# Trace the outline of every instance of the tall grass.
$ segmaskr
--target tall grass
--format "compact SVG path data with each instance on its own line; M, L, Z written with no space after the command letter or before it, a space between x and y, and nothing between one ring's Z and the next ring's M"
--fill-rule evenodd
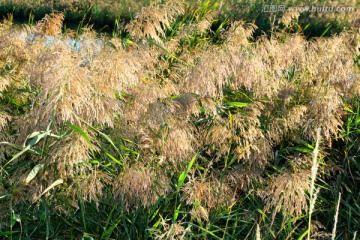
M9 18L0 24L0 179L0 236L5 238L54 239L251 239L336 238L356 238L359 215L359 190L356 182L359 177L359 109L360 88L358 58L359 31L355 27L334 36L308 40L298 25L299 15L277 16L269 34L256 38L257 24L227 17L223 3L215 0L197 2L175 1L152 3L136 12L131 21L121 23L119 19L112 38L98 34L88 26L76 32L63 29L64 12L51 12L35 25L14 25Z
M200 13L205 14L211 19L211 15L205 10L209 6L216 6L220 9L220 13L213 27L217 27L226 21L226 19L239 20L244 20L250 22L254 22L258 27L254 35L261 36L263 32L269 33L273 30L272 26L275 20L278 28L282 28L287 27L287 22L282 20L288 19L289 15L294 14L298 15L297 24L288 29L294 32L301 31L308 37L315 37L323 35L330 36L341 32L347 29L359 27L359 15L358 10L359 4L355 1L346 0L340 1L319 0L313 1L272 1L271 4L266 1L260 0L236 0L222 1L212 0L199 2L192 0L186 0L186 4L197 6ZM116 31L120 19L122 24L128 23L143 7L147 7L154 3L160 3L164 1L155 1L143 0L139 1L119 0L86 0L82 1L72 0L0 0L0 16L5 16L9 13L13 14L16 20L24 22L42 19L45 14L49 14L53 11L60 11L64 13L66 25L74 27L80 22L85 21L86 23L93 24L96 29L111 32ZM282 7L287 8L302 7L317 8L321 9L317 11L312 10L299 12L291 11L286 15ZM275 11L269 11L270 6L280 6L280 9ZM327 10L321 10L322 7L334 7L333 11ZM343 11L335 11L336 7L340 7ZM206 8L198 7L202 5ZM205 24L206 20L201 23Z

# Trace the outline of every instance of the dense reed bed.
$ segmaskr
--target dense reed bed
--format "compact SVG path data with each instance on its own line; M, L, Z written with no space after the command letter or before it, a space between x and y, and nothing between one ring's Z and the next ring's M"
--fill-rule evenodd
M0 27L0 236L11 239L291 239L357 239L360 214L359 202L360 156L360 33L356 19L357 9L352 13L347 30L329 37L307 39L299 24L299 15L289 11L275 18L268 33L255 38L256 24L226 15L221 1L202 1L196 4L183 1L167 1L163 3L151 3L136 12L132 20L118 27L118 34L112 38L98 34L88 27L74 31L63 28L64 13L53 11L35 25L14 26L10 18L2 20Z

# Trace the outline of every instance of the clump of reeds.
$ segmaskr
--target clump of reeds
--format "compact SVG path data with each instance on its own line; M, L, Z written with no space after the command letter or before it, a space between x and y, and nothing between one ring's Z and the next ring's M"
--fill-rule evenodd
M64 15L60 13L51 13L22 36L14 35L5 22L0 27L0 93L0 135L6 145L19 150L18 154L6 153L0 156L5 169L11 171L9 191L21 201L39 202L44 197L50 197L49 191L61 184L61 196L101 205L103 197L117 203L130 214L135 211L151 211L151 217L162 211L164 216L174 214L169 225L169 217L162 218L154 226L162 226L163 232L153 231L161 237L185 236L191 227L185 229L185 221L196 221L198 225L213 223L216 213L223 212L222 219L229 214L236 201L250 195L261 198L264 214L272 211L272 223L280 219L300 218L309 211L308 237L311 233L316 195L315 187L316 177L326 177L327 168L336 168L336 161L327 158L326 151L331 151L335 139L340 139L341 127L348 111L344 102L360 95L359 75L353 63L357 53L351 38L358 38L351 32L325 39L308 40L300 33L275 32L271 35L253 39L256 25L235 21L224 22L225 27L214 33L213 24L220 13L216 11L217 2L189 6L177 0L162 4L153 4L143 9L125 28L131 35L130 47L124 50L119 39L98 38L90 29L80 36L76 45L69 44L68 36L60 34ZM289 27L296 16L284 15L283 23ZM256 237L261 235L260 223L256 222ZM206 38L216 33L218 41L212 42ZM319 156L326 171L320 171L318 160ZM191 158L196 152L199 157L195 164ZM162 206L162 201L171 206L171 211ZM8 167L28 163L14 170ZM16 110L11 110L10 106L16 106ZM323 140L320 150L319 139Z
M40 34L45 34L49 36L53 36L58 34L61 33L62 29L62 25L64 18L64 14L61 12L53 12L48 15L45 15L45 16L41 21L37 23L37 28Z
M171 23L177 15L183 12L183 3L176 0L172 0L160 6L158 4L154 4L146 7L143 7L139 13L137 13L133 21L132 21L124 28L133 36L139 40L146 37L152 39L159 44L163 45L163 38L165 38L165 33L166 29L170 28Z

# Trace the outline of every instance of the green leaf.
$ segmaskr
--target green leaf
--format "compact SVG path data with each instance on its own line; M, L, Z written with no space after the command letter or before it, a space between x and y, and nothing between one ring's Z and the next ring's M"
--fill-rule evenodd
M230 101L223 103L228 106L235 107L247 107L248 103L240 102L228 102Z
M159 218L156 223L154 223L152 227L156 229L157 229L160 224L162 220L163 219Z
M94 164L98 165L96 164L99 164L99 161L95 159L93 160L91 160L78 163L78 166L89 165Z
M59 179L57 180L53 183L47 188L45 189L41 195L43 195L50 190L56 186L61 184L63 183L63 179Z
M33 138L33 139L29 144L28 146L32 147L33 146L37 144L40 140L47 136L51 134L51 131L42 131L40 132L35 132L35 135L34 133L30 134L29 139Z
M302 144L308 148L312 150L314 149L314 146L311 145L305 141L301 139L297 139L298 142Z
M0 232L0 236L2 237L3 236L10 236L16 233L19 233L21 231L6 231L4 232Z
M297 239L300 240L301 240L308 234L309 230L307 230Z
M195 154L188 165L186 170L181 173L178 179L177 187L177 191L179 191L181 187L184 183L186 177L193 165L197 157L197 154Z
M21 219L19 214L15 214L14 210L12 210L11 215L11 220L10 224L12 228L14 226L16 222L21 222Z
M26 184L30 182L37 174L44 166L44 164L39 164L35 166L28 175L25 181Z
M156 209L154 213L150 219L150 221L153 221L155 217L156 217L159 212L160 208Z
M132 152L130 153L138 155L139 153L133 150L122 145L119 145L119 148L125 151Z
M4 167L11 163L13 161L20 157L23 154L28 151L35 145L43 138L51 134L51 131L47 131L43 132L36 132L29 135L28 138L33 138L33 140L24 148L18 153L14 155L12 159L5 164L4 163Z
M208 234L209 234L215 239L221 240L222 239L217 236L211 231L202 227L191 223L192 225L197 227Z
M312 153L313 151L314 150L304 147L294 147L293 149L300 152L305 153Z
M0 199L2 199L8 197L13 196L13 194L6 194L1 196L0 195Z
M103 136L114 148L116 151L121 152L119 150L109 136L108 136L104 133L100 131L97 130L99 134Z
M122 162L118 160L109 153L106 152L106 155L112 160L116 163L120 165L121 166L123 166L123 163Z
M111 234L118 225L122 220L121 218L119 219L118 220L118 221L111 226L109 227L111 228L109 228L102 233L101 239L103 239L111 235Z
M44 190L41 194L35 201L37 201L42 196L49 191L55 187L63 183L63 179L57 179L56 181L52 183L49 187Z
M87 143L91 144L91 142L89 138L85 132L78 126L70 123L68 122L65 124L72 129L74 131L83 137Z
M179 212L181 205L182 204L179 204L174 213L174 217L173 222L176 222L177 219L180 211Z
M332 25L329 25L326 29L321 35L321 37L324 37L329 30L331 29Z
M182 60L178 58L172 53L161 45L155 41L151 39L146 39L148 40L150 44L152 44L161 49L169 55L169 57L177 60L181 62L183 62Z
M343 108L348 112L353 113L354 113L353 110L348 107Z

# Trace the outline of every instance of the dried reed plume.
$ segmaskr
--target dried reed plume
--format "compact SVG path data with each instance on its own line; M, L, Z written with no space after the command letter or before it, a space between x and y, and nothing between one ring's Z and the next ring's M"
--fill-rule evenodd
M318 161L319 147L319 143L321 139L320 133L321 129L319 127L316 131L316 142L312 158L311 174L310 181L310 185L309 196L310 194L309 203L309 213L308 230L307 239L310 240L311 235L311 231L312 221L311 223L312 218L312 214L314 210L317 197L320 189L319 188L315 188L315 182L319 165Z
M164 46L163 40L162 40L165 36L165 30L170 27L171 23L175 18L178 15L183 12L183 3L177 0L168 1L165 5L159 5L153 4L147 7L144 7L126 27L125 29L130 32L132 36L139 40L145 37L153 39L156 42Z
M307 202L307 197L305 191L309 190L309 179L312 172L308 169L301 170L299 169L294 172L286 171L282 173L277 176L273 176L268 184L268 188L264 190L261 194L265 199L266 205L265 210L268 211L274 207L273 215L273 219L275 219L275 215L280 212L285 216L300 216L307 211L308 207Z
M338 220L339 209L341 200L341 192L339 192L339 195L337 203L336 211L334 217L334 223L331 239L334 240L335 240L336 236L336 232Z
M126 168L118 178L115 183L113 189L115 199L119 199L123 204L126 210L129 211L142 207L148 207L154 205L157 200L162 196L164 196L169 192L170 188L168 179L164 175L158 174L158 173L143 166L133 166L130 168Z
M99 38L89 28L78 38L75 46L70 36L60 34L65 14L52 12L33 28L28 27L12 31L7 22L0 23L0 141L14 142L23 149L29 142L28 135L48 129L52 135L39 143L44 149L38 154L24 154L17 158L18 163L25 159L32 165L44 164L44 169L27 185L23 182L29 172L28 168L18 168L9 179L14 194L20 201L38 199L45 188L58 178L64 179L65 194L76 200L80 198L98 204L107 188L111 187L114 199L120 202L128 212L151 207L172 191L172 183L188 165L194 153L198 152L202 162L190 170L188 177L178 194L190 212L192 218L200 223L210 221L210 212L231 206L238 198L263 184L263 189L256 192L264 203L264 210L273 212L273 222L280 213L286 218L310 213L308 237L317 223L311 219L317 195L314 183L318 174L318 158L338 137L346 115L344 102L351 101L360 95L359 73L354 66L354 60L359 54L356 49L360 33L355 30L332 37L308 40L301 34L292 34L285 31L252 39L256 25L233 21L221 30L216 44L206 39L213 34L211 26L220 13L213 9L207 14L180 1L170 1L163 4L153 4L142 9L125 28L135 42L124 51L120 39ZM169 223L169 219L161 219L162 232L156 234L160 237L184 237L188 231L182 221ZM126 151L121 168L106 165L111 171L85 163L92 159L104 160L103 156L118 156ZM296 145L300 139L306 142L316 141L312 163L308 154L299 153ZM7 162L11 152L1 144L0 163ZM281 20L289 29L296 15L285 13ZM184 18L169 37L165 35L179 16ZM273 157L279 147L287 149L281 156ZM268 174L268 167L274 165L280 172ZM260 239L260 225L257 225L256 236ZM324 147L319 149L320 138ZM0 192L5 188L0 183ZM148 44L145 39L156 44Z
M235 200L235 196L234 193L228 185L224 182L222 182L215 178L212 177L207 180L198 178L193 179L186 184L183 188L184 194L183 200L190 205L194 204L194 205L191 211L192 218L196 219L198 222L205 221L209 221L209 215L210 211L221 208L230 206Z
M64 18L64 14L61 12L53 12L48 15L47 13L45 16L41 21L37 23L37 31L40 33L38 34L44 35L53 36L58 34L61 33L61 30Z

